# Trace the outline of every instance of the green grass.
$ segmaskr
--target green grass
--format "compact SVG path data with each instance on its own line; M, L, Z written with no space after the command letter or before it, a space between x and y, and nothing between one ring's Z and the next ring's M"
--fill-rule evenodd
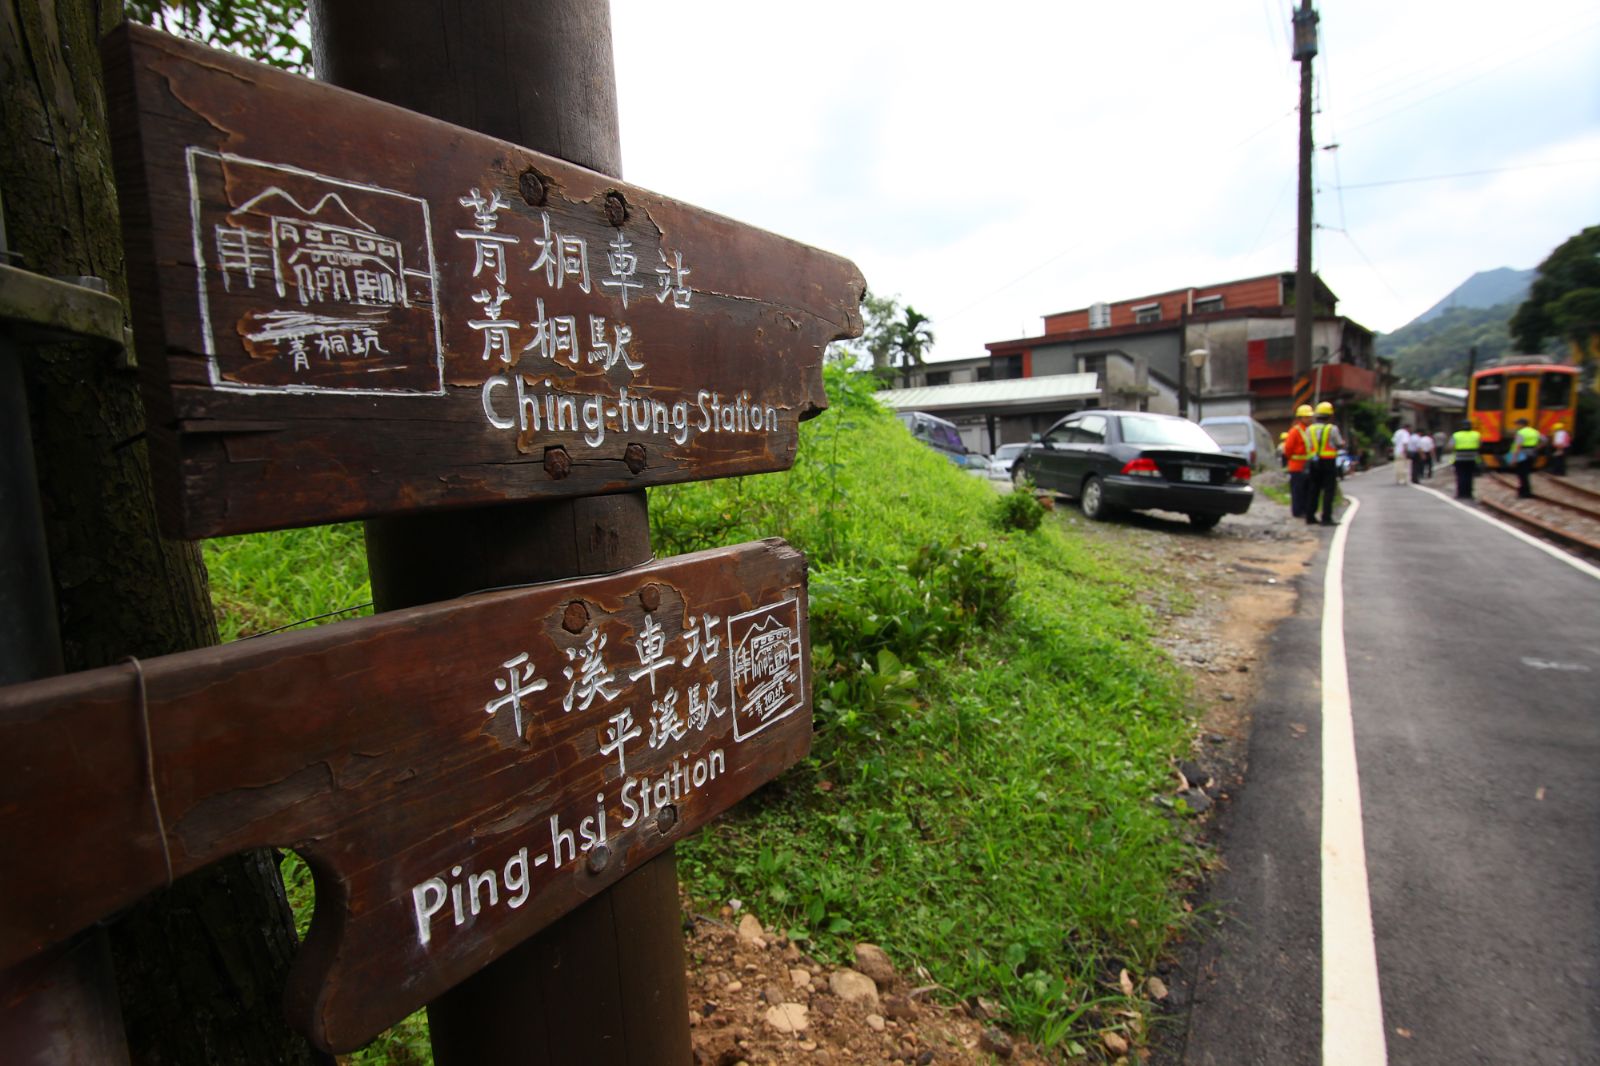
M815 733L812 757L679 849L684 881L707 906L733 896L825 958L845 959L854 940L874 940L957 995L979 994L1004 1005L1015 1027L1048 1044L1067 1048L1110 1022L1098 1012L1120 967L1147 972L1184 916L1178 888L1197 860L1183 830L1152 803L1192 733L1179 680L1151 644L1151 619L1138 602L1146 579L1130 564L1048 522L1037 534L1003 530L995 490L918 445L852 383L833 375L830 411L803 428L801 455L790 474L674 487L651 492L657 550L663 554L767 535L783 535L810 554Z
M1288 506L1292 503L1289 487L1285 484L1264 484L1258 483L1256 487L1258 491L1280 504Z
M1140 572L1137 557L1074 535L1055 515L1030 532L1031 510L918 444L873 400L860 379L829 371L830 410L802 427L800 452L792 472L652 489L651 533L659 556L777 534L809 553L815 730L811 756L678 848L680 874L699 907L735 898L824 958L845 960L855 940L873 940L955 996L980 995L1003 1006L1011 1026L1046 1044L1075 1054L1097 1031L1126 1023L1117 972L1148 973L1185 917L1180 892L1199 862L1182 823L1153 803L1195 728L1184 710L1182 681L1152 644L1150 603L1181 593ZM356 527L237 537L207 545L214 592L225 634L259 631L369 599ZM419 1013L350 1061L371 1064L428 1062L425 1021ZM284 872L302 919L309 911L309 880L297 857L287 857Z

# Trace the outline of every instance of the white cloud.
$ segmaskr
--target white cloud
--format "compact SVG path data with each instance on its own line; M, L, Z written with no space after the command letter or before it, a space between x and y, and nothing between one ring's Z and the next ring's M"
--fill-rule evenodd
M1037 332L1041 315L1101 300L1294 268L1297 69L1287 53L1288 0L1233 4L1077 5L998 0L984 5L816 0L806 5L614 0L613 19L626 177L639 184L855 259L876 291L900 295L934 320L937 359L981 355L984 342ZM1316 265L1352 317L1380 330L1401 326L1479 268L1534 266L1556 244L1600 216L1600 13L1579 0L1423 5L1381 0L1330 0L1322 11L1317 142L1341 147L1318 155L1318 222L1348 232L1318 231ZM1521 169L1449 180L1354 189L1372 182L1509 167Z

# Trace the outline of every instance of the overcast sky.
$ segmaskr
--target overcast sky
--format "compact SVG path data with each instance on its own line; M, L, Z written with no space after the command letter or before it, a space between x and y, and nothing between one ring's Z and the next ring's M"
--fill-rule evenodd
M1116 4L1005 0L970 3L811 0L807 3L612 0L625 178L633 183L852 258L877 294L897 295L933 320L932 360L983 356L985 342L1038 334L1046 312L1294 268L1298 68L1290 58L1290 0ZM1340 298L1340 311L1376 331L1405 325L1478 269L1534 267L1555 245L1600 217L1600 8L1592 0L1325 0L1317 63L1315 268Z

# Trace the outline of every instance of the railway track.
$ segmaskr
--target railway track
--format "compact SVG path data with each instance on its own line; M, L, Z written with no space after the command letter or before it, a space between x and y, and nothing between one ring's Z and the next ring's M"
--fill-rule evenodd
M1600 494L1548 476L1539 476L1535 482L1535 498L1531 501L1535 506L1548 505L1557 508L1556 514L1569 517L1567 521L1559 523L1551 520L1555 515L1538 516L1519 506L1515 496L1516 480L1497 473L1488 473L1484 479L1510 492L1509 498L1499 499L1489 494L1480 494L1479 503L1506 519L1587 559L1600 560Z
M1600 494L1546 475L1536 475L1533 481L1535 496L1540 502L1550 504L1600 523ZM1515 492L1516 480L1497 473L1490 473L1488 479Z

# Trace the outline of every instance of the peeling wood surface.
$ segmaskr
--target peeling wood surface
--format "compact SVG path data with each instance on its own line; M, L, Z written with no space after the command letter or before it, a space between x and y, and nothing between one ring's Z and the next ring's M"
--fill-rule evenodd
M0 971L165 884L168 855L176 877L246 848L290 847L304 855L317 878L317 910L288 987L291 1018L324 1048L341 1052L361 1044L706 822L804 755L812 733L804 557L782 541L771 540L683 556L614 575L501 592L150 660L142 665L154 774L151 801L137 674L127 665L0 689L0 892ZM610 745L619 724L626 741L620 753Z
M104 51L139 351L168 531L195 537L536 497L584 495L786 468L793 463L798 423L826 404L819 371L827 342L859 334L863 278L850 262L527 149L131 24L109 36Z

